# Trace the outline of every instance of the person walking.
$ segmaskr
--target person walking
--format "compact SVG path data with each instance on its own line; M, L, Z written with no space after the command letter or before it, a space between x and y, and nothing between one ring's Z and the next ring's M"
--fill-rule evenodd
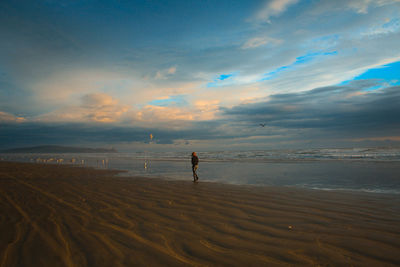
M197 170L198 169L199 159L196 153L197 152L192 152L192 156L191 160L192 164L193 178L195 183L198 179Z

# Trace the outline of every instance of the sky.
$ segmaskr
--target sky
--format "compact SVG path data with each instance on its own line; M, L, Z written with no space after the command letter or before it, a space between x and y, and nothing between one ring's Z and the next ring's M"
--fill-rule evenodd
M98 1L45 0L39 1L1 0L0 6L0 149L48 144L99 147L114 147L121 151L130 151L146 149L196 151L219 150L276 149L337 147L400 146L400 0L253 0L186 1L120 0Z

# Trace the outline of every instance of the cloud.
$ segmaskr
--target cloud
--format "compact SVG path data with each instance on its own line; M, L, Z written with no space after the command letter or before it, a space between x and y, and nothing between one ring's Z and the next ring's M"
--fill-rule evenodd
M400 86L394 86L372 91L366 90L380 82L366 79L339 86L323 87L300 93L275 94L262 101L240 105L229 108L220 108L217 102L198 101L194 112L171 107L163 107L147 106L138 112L130 110L139 117L134 118L134 124L93 123L97 120L84 121L48 122L44 121L22 122L15 128L13 121L1 122L0 147L7 147L37 144L111 144L124 147L128 144L139 144L147 141L149 132L154 134L157 144L188 144L206 149L226 148L230 149L248 147L256 148L294 146L304 147L311 143L324 147L346 143L352 145L362 142L397 142L400 128L400 108L398 104L400 100ZM81 111L86 120L88 112L96 112L101 107L118 107L118 103L113 99L106 96L89 96L82 99ZM206 121L208 111L215 115ZM266 127L259 127L259 123L266 123ZM125 114L125 119L131 114Z
M22 122L26 121L26 118L20 116L16 116L12 114L5 112L0 111L0 122Z
M400 90L399 86L389 87L373 91L366 91L371 87L377 84L377 81L359 80L344 86L335 86L318 88L306 92L271 95L267 101L237 106L229 109L222 109L223 115L237 121L250 125L256 125L260 123L266 123L267 127L285 129L312 130L319 134L321 138L329 139L335 136L358 138L387 136L391 134L396 135L400 129L400 119L397 115L400 111ZM351 94L351 97L344 97Z
M400 18L395 18L397 19L391 19L379 25L375 25L369 28L361 34L370 38L374 38L378 35L388 34L392 34L400 31Z
M89 121L102 122L110 123L119 121L124 114L129 110L129 105L123 105L119 104L119 101L106 94L100 93L85 95L82 100L83 117L88 119Z
M94 93L85 95L80 98L80 105L68 105L47 113L30 119L31 122L54 123L54 122L71 123L101 123L116 126L152 127L181 129L188 128L192 125L192 122L208 120L213 119L218 110L218 100L196 100L194 104L190 106L182 106L177 104L185 102L184 96L180 96L162 97L150 102L152 104L136 107L129 105L123 104L117 99L105 93Z
M172 67L168 69L167 73L170 74L175 74L176 70L176 67Z
M187 103L185 99L185 95L174 95L172 96L167 96L159 97L153 100L148 103L149 105L158 106L165 106L163 107L170 106L176 106L174 107L181 106L186 106Z
M258 88L257 98L280 92L292 92L309 90L313 88L335 84L348 80L383 62L391 62L400 56L398 46L399 38L394 30L396 26L395 20L391 18L399 6L387 5L379 9L369 9L370 17L349 12L347 1L340 1L337 5L331 1L315 1L294 5L295 1L269 1L264 3L270 18L281 15L292 6L296 16L285 17L277 23L256 25L244 22L230 21L239 30L226 32L213 39L210 34L210 29L206 29L201 37L185 36L171 48L154 41L148 46L119 50L113 46L91 49L83 45L81 54L77 55L61 50L62 57L53 57L51 62L21 57L19 61L9 60L15 62L13 86L29 91L32 96L19 97L20 100L1 95L3 101L26 107L32 106L44 113L78 102L82 95L103 92L119 99L121 103L139 107L161 97L182 94L193 96L188 104L194 104L194 99L210 97L224 105L226 96L230 97L229 104L237 105L244 99L251 99L254 95L245 95L248 87ZM265 80L267 74L286 66L290 66L300 57L310 53L321 53L311 61L298 64L291 69L279 72ZM387 34L377 34L373 41L367 34L375 23L378 31L386 19L393 21L393 25L386 28ZM27 46L31 45L56 52L50 40L30 40L26 42L17 42ZM238 74L223 81L213 82L218 75L234 72ZM1 52L7 57L19 55L9 46ZM210 83L218 86L223 93L216 93L204 88ZM315 6L321 6L325 12L311 16L310 11ZM9 104L4 111L18 114L18 108L11 109ZM338 51L334 56L325 57L321 56L328 51ZM80 29L73 37L85 36L85 31ZM30 63L29 69L19 65L26 61ZM119 36L114 43L122 43L126 40ZM229 87L236 92L232 94L223 87ZM50 37L54 34L49 28L46 36ZM29 70L35 70L35 76L33 80ZM104 36L100 28L96 34ZM103 55L112 55L106 61ZM109 53L111 49L120 53ZM34 53L43 58L42 53ZM110 29L116 26L109 24ZM385 49L380 49L384 43Z
M105 107L114 106L118 104L118 100L114 99L109 95L102 93L96 93L92 94L88 94L82 97L82 106L86 108L100 108L100 109Z
M130 120L132 125L139 125L143 127L156 127L165 129L169 128L178 129L188 129L193 127L193 123L215 119L219 106L219 100L196 100L193 105L181 107L173 106L165 106L147 105L136 111L131 113L127 116Z
M136 141L142 140L149 135L143 129L137 128L133 129L121 128L116 127L112 128L103 124L95 124L91 125L80 123L65 123L25 122L16 127L12 124L2 123L1 126L2 130L0 133L0 146L1 148L48 144L60 144L75 145L73 146L84 144L101 144L101 146L108 144L137 140Z
M93 67L85 67L75 66L74 64L61 70L56 69L55 71L50 73L45 77L35 80L30 84L26 85L22 85L31 89L35 94L35 98L40 100L46 108L51 107L59 107L63 105L71 103L86 94L90 94L99 92L112 91L118 88L121 94L128 88L133 88L137 86L143 86L143 84L134 79L134 74L129 77L126 73Z
M262 46L264 46L270 44L275 46L280 44L284 41L281 40L268 37L255 37L248 40L242 45L242 49L247 49L256 48Z
M87 122L110 123L120 122L125 114L131 109L128 105L120 104L118 100L113 98L109 95L103 93L85 94L81 99L81 105L67 106L40 116L36 117L36 120L43 122Z
M217 114L219 110L220 105L220 101L216 99L214 100L206 100L208 101L202 100L196 100L194 104L197 110L196 112L199 120L212 120L217 118Z
M218 132L217 128L213 123L209 124L200 123L196 126L190 129L172 128L164 129L156 126L143 128L138 126L111 126L106 124L68 123L63 123L29 122L18 124L18 128L13 124L0 122L1 131L0 132L0 148L5 148L49 144L81 145L96 146L103 146L111 145L121 149L121 151L126 150L126 146L132 149L149 149L143 146L148 142L150 132L154 135L154 144L172 144L182 142L187 143L191 140L208 140L218 136Z
M358 142L367 141L395 141L399 142L400 140L400 136L383 136L381 137L369 137L365 138L353 139L352 141Z
M399 0L350 0L352 1L348 1L348 7L351 9L355 10L357 13L366 14L368 13L368 10L370 6L377 7L388 5L400 2Z
M267 1L262 9L256 14L255 18L260 21L270 22L270 17L277 16L281 14L286 11L288 7L298 2L298 0L274 0L270 1Z
M119 140L120 131L131 132L135 129L156 127L166 131L171 126L176 132L193 130L192 137L213 139L224 138L252 142L263 139L302 140L297 131L307 131L306 137L318 133L323 138L329 138L328 124L337 131L339 121L334 119L334 110L350 130L354 130L344 115L353 116L374 137L371 131L355 112L367 112L375 99L384 107L391 108L391 99L387 97L388 85L375 82L352 84L345 83L373 68L400 60L399 1L389 0L363 1L359 0L315 1L262 1L262 8L255 2L249 1L227 6L219 2L211 9L194 10L191 5L163 6L169 15L177 13L175 8L183 8L179 14L192 14L188 16L171 16L164 20L152 20L154 13L145 6L124 3L129 7L117 9L111 4L88 6L84 3L62 7L57 4L35 4L1 3L0 27L4 42L0 43L0 105L3 121L16 121L19 115L32 123L60 123L65 124L78 123L96 124L117 128L115 140ZM269 133L248 126L259 120L270 119ZM385 90L371 91L374 84ZM221 10L230 15L224 17L218 16ZM171 142L175 137L170 136L162 142ZM326 93L313 88L327 88ZM108 19L116 17L127 18L123 20ZM91 10L84 14L76 10ZM377 78L373 74L362 77ZM323 94L332 101L326 102ZM313 116L312 112L326 117ZM64 16L54 16L62 11ZM244 114L234 114L238 109ZM38 8L42 15L36 16Z
M169 123L172 121L190 121L195 120L196 114L187 109L178 107L171 107L159 106L147 105L140 110L138 114L140 120L144 122L154 123L156 122L165 123Z
M159 71L158 70L155 76L155 79L164 79L168 78L168 76L175 74L177 69L175 68L177 67L170 67L170 68Z

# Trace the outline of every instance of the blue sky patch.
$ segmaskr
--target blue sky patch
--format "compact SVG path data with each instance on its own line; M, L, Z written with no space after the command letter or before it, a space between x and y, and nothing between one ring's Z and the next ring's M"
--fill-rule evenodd
M303 56L301 56L297 57L295 62L292 65L292 66L295 65L309 62L316 58L318 56L325 56L336 55L337 53L337 51L333 51L331 52L319 52L309 53Z
M369 79L382 79L388 82L393 82L398 83L400 79L400 61L389 64L381 66L383 67L378 68L370 69L362 74L354 78L354 80Z
M169 98L163 99L159 99L153 100L148 103L150 105L163 107L174 106L183 106L187 104L186 100L184 99L184 95L177 95L175 96L170 96Z
M221 81L229 78L233 76L233 74L223 74L219 76L218 80L222 80Z
M389 84L391 86L400 85L400 61L389 64L385 65L384 65L378 68L374 68L368 70L362 74L350 80L342 81L344 82L339 83L339 85L343 85L347 84L351 81L356 80L365 80L374 79L384 81L386 82L386 84L382 84L378 86L375 86L366 90L367 91L375 90L380 89L385 87Z
M209 87L213 87L222 86L227 84L227 81L225 81L235 76L237 76L238 72L233 72L235 73L226 74L222 74L216 77L213 82L208 83L207 85L208 89Z
M398 29L400 26L400 19L396 18L397 19L393 19L383 25L382 27L386 29Z
M308 63L314 59L319 56L328 56L335 55L339 52L335 51L331 51L333 52L318 52L308 53L302 56L297 57L294 63L293 63L289 65L280 67L272 71L265 74L261 81L267 80L271 80L272 79L281 72L286 70L291 69L300 64Z

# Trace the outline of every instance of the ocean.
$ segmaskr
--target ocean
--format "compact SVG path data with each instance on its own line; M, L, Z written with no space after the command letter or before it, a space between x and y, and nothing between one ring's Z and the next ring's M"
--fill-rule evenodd
M201 181L243 185L264 186L277 186L298 187L319 190L339 190L391 194L400 194L400 148L354 148L352 149L317 149L283 150L235 151L229 151L197 152L200 159L198 174ZM183 152L164 152L142 151L129 153L48 154L21 153L9 154L0 154L0 160L28 162L39 162L51 164L67 164L100 168L124 170L123 176L140 176L179 180L192 180L191 165L190 161L191 151Z

